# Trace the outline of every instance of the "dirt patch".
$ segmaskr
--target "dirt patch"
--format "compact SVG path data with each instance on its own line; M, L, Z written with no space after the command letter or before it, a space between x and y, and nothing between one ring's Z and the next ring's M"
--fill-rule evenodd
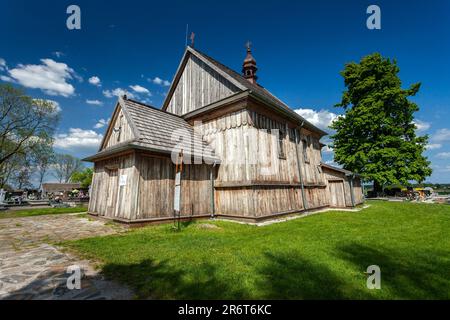
M221 228L213 224L203 223L199 224L195 226L199 229L208 230L220 230Z

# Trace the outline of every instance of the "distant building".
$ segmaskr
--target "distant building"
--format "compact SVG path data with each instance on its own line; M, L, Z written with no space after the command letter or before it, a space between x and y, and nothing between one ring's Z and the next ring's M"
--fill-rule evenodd
M56 196L60 196L64 198L67 198L69 193L76 189L78 190L82 187L80 183L43 183L41 187L42 195L43 198L47 197L50 195Z

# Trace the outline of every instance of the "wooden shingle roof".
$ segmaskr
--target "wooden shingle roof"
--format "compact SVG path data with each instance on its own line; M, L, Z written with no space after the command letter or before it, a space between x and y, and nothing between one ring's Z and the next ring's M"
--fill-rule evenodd
M93 161L106 155L108 155L128 149L139 149L167 154L171 154L175 149L177 153L181 148L184 153L193 155L195 150L203 150L203 154L205 159L217 162L220 160L214 153L210 146L202 139L201 134L197 134L192 126L182 118L178 116L137 101L136 100L119 98L119 103L132 128L136 138L131 141L128 141L103 150L94 155L83 160L88 161Z
M322 162L321 165L324 169L325 168L335 171L343 173L348 176L351 175L359 176L356 174L351 171L341 168L330 165L327 164Z

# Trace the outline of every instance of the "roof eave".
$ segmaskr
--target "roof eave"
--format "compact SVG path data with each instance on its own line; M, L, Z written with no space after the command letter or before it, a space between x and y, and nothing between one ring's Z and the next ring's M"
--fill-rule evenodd
M82 161L89 162L94 162L105 157L107 157L123 151L131 150L132 149L132 145L130 141L129 141L122 143L113 147L105 149L91 156L82 159Z
M139 150L151 152L168 155L172 155L172 150L169 150L161 148L156 148L149 146L147 146L141 142L135 141L129 141L119 146L110 148L102 151L94 155L82 159L82 161L89 162L94 162L98 161L107 157L113 156L118 153L131 150ZM203 160L217 164L220 164L221 162L220 158L216 157L203 156Z
M249 90L245 90L232 95L218 101L212 103L203 107L196 109L190 112L183 115L182 116L183 119L187 121L193 118L198 117L204 114L205 113L217 110L225 106L239 101L249 96Z
M318 128L302 117L294 111L290 109L289 110L287 109L281 108L257 93L253 91L250 91L250 95L254 98L261 101L267 105L273 107L271 108L275 110L283 113L300 122L301 123L303 123L303 127L307 128L315 132L319 133L322 137L326 135L328 135L328 133Z
M322 162L320 165L328 169L343 173L345 176L350 177L360 177L360 174L352 172L348 170L340 168L326 164Z

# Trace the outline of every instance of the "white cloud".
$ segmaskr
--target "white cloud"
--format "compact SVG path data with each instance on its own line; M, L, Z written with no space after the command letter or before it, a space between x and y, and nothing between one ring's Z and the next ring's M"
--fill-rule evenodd
M8 70L9 77L16 82L26 87L34 89L39 89L50 95L60 95L66 97L73 95L76 89L67 81L74 78L74 77L79 78L76 74L73 69L66 64L57 62L51 59L41 59L42 64L38 65L27 65L19 64L16 68Z
M103 105L103 102L102 102L98 100L91 100L87 99L86 102L88 104L93 105L97 105L99 106Z
M426 147L427 150L431 150L438 149L442 147L442 144L436 143L435 144L431 143L432 144L428 144Z
M294 111L298 113L298 114L314 125L321 129L328 129L329 125L338 117L336 116L338 115L323 109L319 111L316 111L312 109L303 109L301 108Z
M450 141L450 129L444 128L445 129L440 129L434 134L432 136L431 140L435 142L446 142Z
M92 130L85 130L78 128L70 128L68 133L61 133L56 135L55 140L54 147L67 151L78 152L86 151L95 152L98 148L103 138L103 134L99 134Z
M432 167L435 173L436 172L450 172L450 165L447 165L443 167L438 165L432 165Z
M155 84L165 86L170 86L171 83L169 81L161 79L162 78L156 77L153 79L149 79L149 81L154 83Z
M13 82L13 79L7 76L1 75L0 78L0 80L7 82Z
M428 130L431 126L431 124L427 122L422 121L418 119L416 119L413 123L416 125L417 131L424 131Z
M2 58L0 58L0 70L4 70L7 69L6 61Z
M139 85L130 85L130 88L134 91L138 93L141 93L146 94L150 96L152 95L150 91L146 88Z
M103 90L103 95L108 98L112 98L114 96L112 92L113 91L107 90Z
M325 153L332 153L334 152L333 148L327 145L321 150Z
M325 161L325 164L336 167L340 168L342 167L338 164L333 161L335 160L327 160L329 161Z
M437 158L446 159L450 159L450 152L440 152L442 153L438 153L436 156Z
M151 105L153 102L151 99L145 98L146 99L141 99L143 100L139 101L145 104Z
M58 58L62 58L60 57L64 56L64 53L59 51L54 51L56 52L51 53Z
M108 98L112 98L115 96L117 97L125 95L132 99L134 98L134 95L126 90L125 90L121 88L117 88L113 90L104 90L103 92L104 96Z
M88 81L89 83L96 86L101 86L101 82L100 78L96 76L93 76L88 79Z
M110 120L111 119L105 120L106 119L101 119L94 125L94 129L98 129L102 128L107 125L108 125L108 124Z
M130 88L134 91L138 93L141 93L150 94L150 91L146 88L139 85L130 85Z

